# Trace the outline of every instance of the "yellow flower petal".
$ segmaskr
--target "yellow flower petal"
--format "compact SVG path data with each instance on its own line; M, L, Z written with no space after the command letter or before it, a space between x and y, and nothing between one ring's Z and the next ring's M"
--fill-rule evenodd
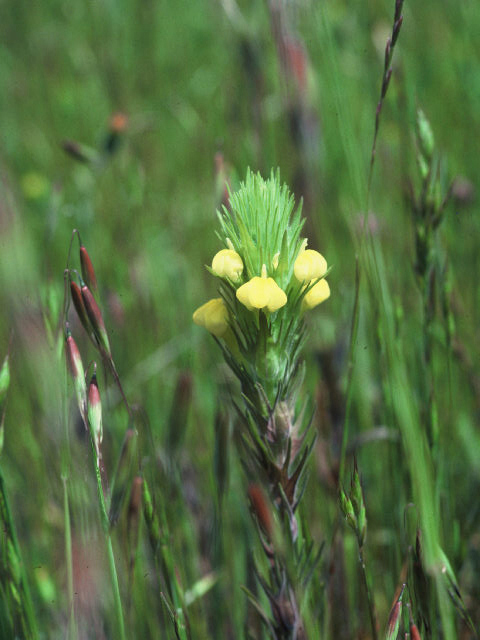
M294 272L296 279L301 282L306 281L310 281L313 279L322 278L325 274L327 270L327 263L324 257L317 251L307 249L301 252L300 252L294 264Z
M239 301L246 306L249 310L255 309L268 309L268 311L273 312L284 306L287 301L287 297L284 291L278 285L273 278L268 278L256 276L243 285L237 290L236 295Z
M227 277L234 281L238 281L243 271L243 263L239 254L231 249L222 249L214 257L212 263L212 270L218 277Z
M311 288L303 298L303 305L304 309L311 309L320 304L330 297L330 289L326 279L322 279Z
M193 319L194 323L205 328L211 333L217 337L222 337L227 331L229 327L228 317L228 310L223 299L221 298L216 298L209 301L197 309L193 314Z

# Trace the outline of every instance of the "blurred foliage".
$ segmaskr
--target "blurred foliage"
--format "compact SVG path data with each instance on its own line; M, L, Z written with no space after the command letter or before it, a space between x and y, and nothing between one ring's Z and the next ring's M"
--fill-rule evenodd
M117 369L130 404L135 407L142 470L169 531L168 544L186 600L193 637L242 637L246 625L254 637L261 637L240 587L256 590L248 557L256 536L249 518L244 474L228 441L237 435L228 413L232 381L211 338L191 322L192 311L204 300L216 296L215 284L203 267L218 249L216 210L223 202L225 177L234 188L250 166L267 177L276 166L303 205L310 242L334 267L329 277L332 298L310 317L305 385L317 407L315 425L319 434L302 516L309 521L314 541L327 543L316 583L322 594L311 606L313 628L324 637L359 638L369 625L357 564L355 538L342 521L337 499L338 464L347 393L351 394L347 456L356 453L369 521L365 546L380 627L383 631L410 551L417 544L418 506L412 505L412 481L398 426L388 352L394 341L408 375L408 402L421 416L425 403L426 365L435 391L439 438L434 453L434 496L438 535L455 573L468 612L479 625L480 511L474 500L480 481L478 330L480 317L478 215L480 112L479 45L480 13L474 0L405 3L403 28L393 58L393 75L382 113L367 221L365 215L368 170L386 39L390 33L394 2L298 1L206 0L89 2L2 0L0 10L0 362L9 352L10 380L4 420L4 448L0 462L39 626L45 638L65 637L68 619L63 476L68 476L77 615L83 615L95 637L114 637L106 622L112 603L99 530L95 482L84 428L79 420L63 357L64 273L72 230L77 227L95 265L103 311ZM415 281L415 233L409 194L420 190L415 130L419 106L431 124L445 192L453 180L451 196L431 245L438 297L430 301L430 363L424 359L424 301ZM143 534L131 590L126 506L113 535L127 622L133 637L157 637L159 624L170 630L167 611L158 597L158 578ZM392 307L383 307L379 291L362 280L353 371L349 359L357 255L362 255L364 222L380 255L378 267L391 295ZM112 476L129 421L112 381L97 364L104 409L104 463ZM67 317L87 368L96 355L71 308ZM180 425L174 414L182 375L191 383ZM382 313L394 327L393 336L382 332ZM229 479L218 489L219 466ZM224 424L219 453L219 422ZM80 268L73 252L70 267Z

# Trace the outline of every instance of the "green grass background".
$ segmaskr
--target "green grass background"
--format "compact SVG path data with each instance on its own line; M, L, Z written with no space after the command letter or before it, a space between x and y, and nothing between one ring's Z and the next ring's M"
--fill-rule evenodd
M218 389L229 378L213 340L190 321L194 309L216 293L214 280L204 268L218 248L215 210L220 203L214 156L221 149L234 186L250 167L267 176L273 166L300 197L305 194L298 177L306 174L311 197L307 207L309 246L320 250L334 268L329 278L332 298L309 316L306 392L323 400L325 371L319 364L329 353L342 408L350 393L349 436L351 442L386 426L388 437L369 440L356 450L367 503L368 531L367 556L382 633L417 524L424 524L448 556L472 619L479 624L480 514L476 497L480 486L478 328L479 322L478 193L480 121L479 12L475 1L406 2L390 88L383 109L369 207L376 224L372 243L361 240L375 112L380 89L385 41L391 29L393 2L286 2L289 30L305 47L309 60L304 104L312 123L303 156L291 136L288 117L288 87L278 58L267 3L206 1L30 2L0 2L0 358L11 347L12 376L5 419L5 445L1 461L42 638L64 638L68 620L62 473L67 467L75 562L99 566L86 580L97 597L86 605L94 637L110 636L111 588L103 568L92 465L66 384L59 326L63 303L63 277L72 228L78 228L95 266L116 365L130 401L143 407L150 421L154 447L142 440L144 464L154 479L156 500L165 505L171 536L170 543L184 587L189 590L202 576L216 571L217 585L189 607L193 637L243 637L247 604L240 585L249 583L247 556L256 539L249 518L244 479L233 444L219 454L229 463L221 521L218 508L219 472L215 464L214 418L219 404L229 403ZM421 408L425 405L425 368L422 356L422 300L415 282L413 227L405 192L406 178L417 179L414 133L416 107L426 112L445 163L445 183L459 175L471 185L473 198L451 200L434 244L434 261L447 266L456 343L463 347L463 358L447 344L440 311L434 320L433 374L439 417L439 443L432 470L423 468ZM330 433L322 432L302 509L316 541L326 543L311 599L313 637L333 637L337 617L349 622L335 637L368 637L368 621L359 578L354 540L339 516L336 493L325 480L322 454L336 456ZM157 637L160 626L173 635L160 603L154 568L142 543L128 622L130 637ZM71 139L97 149L103 144L113 112L126 112L129 124L117 152L98 167L79 163L62 151L62 140ZM105 459L112 470L127 424L126 415L101 380L104 394ZM186 369L193 375L193 399L175 451L168 453L168 433L180 408L172 405L177 378ZM349 384L349 354L357 255L361 272L357 339L353 346L353 373ZM127 599L125 522L115 532L123 598ZM339 555L333 551L340 538L344 565L343 582L337 600L331 589ZM86 364L96 357L72 314L70 320ZM422 500L432 500L432 523L422 521ZM457 637L470 637L452 609Z

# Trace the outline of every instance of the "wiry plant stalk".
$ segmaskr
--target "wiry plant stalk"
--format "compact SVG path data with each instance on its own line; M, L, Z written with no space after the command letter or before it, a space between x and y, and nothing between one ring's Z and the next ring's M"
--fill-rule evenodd
M385 97L388 89L392 74L392 62L394 49L400 32L403 21L402 9L404 0L395 0L395 8L391 35L387 40L384 58L384 65L380 95L376 110L374 134L371 152L367 195L370 191L374 163L376 155L376 146L380 124L380 118Z

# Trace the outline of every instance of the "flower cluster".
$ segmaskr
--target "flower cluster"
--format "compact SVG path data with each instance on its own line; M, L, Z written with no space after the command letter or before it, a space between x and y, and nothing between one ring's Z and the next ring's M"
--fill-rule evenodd
M245 382L245 374L248 370L252 384L260 384L271 401L277 399L280 386L285 390L296 369L304 332L304 313L326 300L331 293L325 277L328 272L326 259L318 252L307 248L307 240L300 237L303 221L298 208L295 213L293 198L285 185L281 186L278 175L272 174L268 181L249 172L238 190L230 195L229 208L218 213L221 229L218 236L224 247L216 253L208 269L219 280L218 295L193 312L193 321L208 330L221 343L228 361L239 378Z
M223 280L225 287L220 288L221 297L210 300L194 312L193 319L196 324L204 327L217 338L225 336L235 321L239 311L226 291L234 292L236 300L250 312L262 312L268 315L274 314L291 302L290 312L300 315L303 311L312 309L330 297L330 289L325 277L327 273L327 262L319 252L306 248L307 241L300 239L298 233L301 223L297 218L294 230L288 225L291 207L281 221L278 210L269 210L265 202L269 189L280 187L274 176L266 183L258 176L247 175L247 183L230 199L231 211L224 210L220 218L225 235L222 239L226 246L213 257L210 270L212 274ZM245 192L252 191L260 196L256 212L243 209ZM259 223L255 231L248 226L254 219ZM278 222L283 222L284 229L278 227ZM248 205L255 207L255 202L248 202Z

